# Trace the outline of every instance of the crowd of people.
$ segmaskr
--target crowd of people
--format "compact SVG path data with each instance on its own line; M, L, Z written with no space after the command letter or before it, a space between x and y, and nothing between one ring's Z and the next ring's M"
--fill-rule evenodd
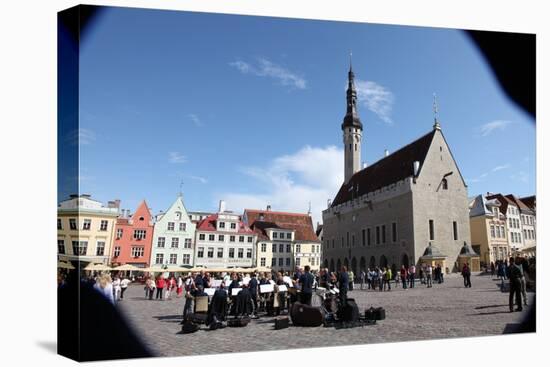
M530 280L532 283L535 279L536 270L535 265L536 265L535 258L528 259L521 257L510 257L509 260L499 260L495 262L491 262L490 266L491 276L496 276L501 282L501 288L504 289L506 280L509 280L509 306L510 312L517 311L522 311L524 306L528 306L527 288L527 284ZM514 311L514 302L517 308Z

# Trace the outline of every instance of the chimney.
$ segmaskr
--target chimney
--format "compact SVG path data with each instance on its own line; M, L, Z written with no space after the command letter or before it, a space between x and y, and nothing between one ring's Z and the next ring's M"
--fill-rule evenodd
M365 162L364 161L362 167L363 169L367 168L367 163Z
M331 203L332 203L331 199L327 199L327 208L330 208L331 207Z
M384 155L386 158L389 154L389 151L386 149L385 148Z
M267 211L271 211L271 205L267 205L266 210Z
M220 200L219 203L219 208L218 212L222 213L226 211L226 205L224 200Z
M414 161L413 164L413 168L414 176L417 177L418 175L419 170L420 166L420 162L418 161Z

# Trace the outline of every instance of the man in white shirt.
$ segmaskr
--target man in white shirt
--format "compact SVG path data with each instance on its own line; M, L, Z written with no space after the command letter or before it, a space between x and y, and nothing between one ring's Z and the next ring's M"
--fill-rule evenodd
M121 292L120 297L121 301L123 298L124 292L125 292L128 286L131 282L126 276L125 276L120 283Z
M427 288L431 288L432 286L432 278L433 270L431 264L428 264L426 267L426 280Z

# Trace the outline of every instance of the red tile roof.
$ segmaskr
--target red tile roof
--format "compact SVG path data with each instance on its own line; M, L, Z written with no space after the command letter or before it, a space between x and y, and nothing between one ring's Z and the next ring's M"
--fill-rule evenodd
M218 214L213 214L203 219L202 221L198 222L196 230L199 231L217 231L216 226L216 222L218 218ZM239 227L236 233L240 234L254 234L255 232L251 229L241 220L240 220L238 225ZM223 232L235 233L231 231L223 231ZM218 231L218 232L222 232L222 231Z
M256 230L256 233L261 233L267 238L265 231L266 228L275 228L270 226L274 224L277 226L276 228L295 230L295 240L299 241L320 242L314 232L311 216L307 214L283 212L279 212L250 209L245 209L244 217L245 217L249 225ZM263 215L263 220L259 220L261 215Z

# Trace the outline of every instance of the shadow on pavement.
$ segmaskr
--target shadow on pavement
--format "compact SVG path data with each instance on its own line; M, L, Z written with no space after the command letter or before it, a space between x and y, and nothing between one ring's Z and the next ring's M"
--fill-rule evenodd
M57 354L57 342L55 341L37 341L36 344L46 350L52 353Z

